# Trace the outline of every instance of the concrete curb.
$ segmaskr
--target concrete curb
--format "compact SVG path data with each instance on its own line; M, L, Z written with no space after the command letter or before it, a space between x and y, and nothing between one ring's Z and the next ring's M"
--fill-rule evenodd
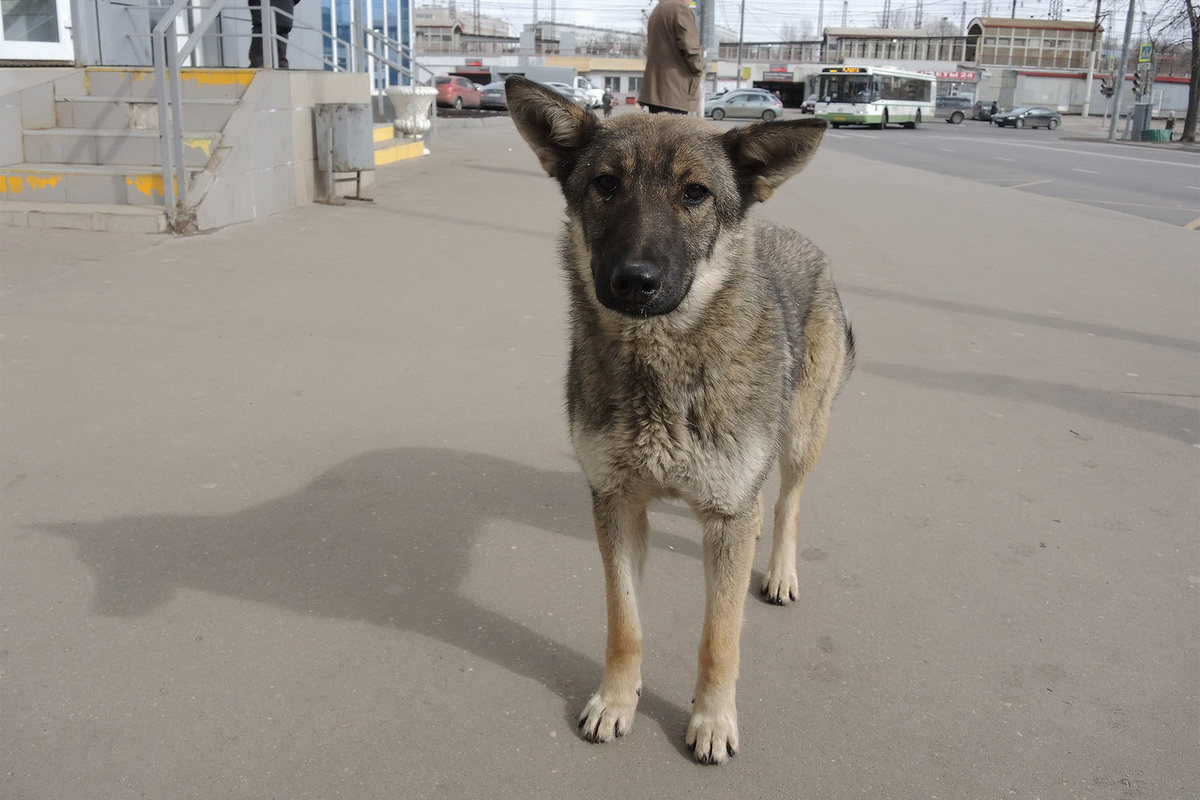
M161 206L136 206L100 204L33 203L29 202L0 201L0 226L51 229L68 229L104 232L139 233L154 234L166 232L167 226L166 216Z

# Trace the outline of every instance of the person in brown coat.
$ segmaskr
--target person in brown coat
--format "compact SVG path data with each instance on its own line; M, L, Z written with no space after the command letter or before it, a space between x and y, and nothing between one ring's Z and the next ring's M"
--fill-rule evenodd
M660 0L649 17L647 28L646 65L639 95L639 103L653 113L665 112L685 114L698 109L699 93L704 66L697 23L687 0Z

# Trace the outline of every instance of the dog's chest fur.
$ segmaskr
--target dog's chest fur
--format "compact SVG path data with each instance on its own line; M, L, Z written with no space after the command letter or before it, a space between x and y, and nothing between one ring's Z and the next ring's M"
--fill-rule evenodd
M791 374L792 350L790 343L767 332L780 330L778 326L724 325L718 303L702 323L694 325L684 337L664 318L614 325L611 319L602 322L597 318L605 313L592 306L577 307L568 380L568 407L576 452L593 488L599 491L633 490L650 495L682 496L731 514L753 499L778 449L782 410L790 400L790 388L780 377Z

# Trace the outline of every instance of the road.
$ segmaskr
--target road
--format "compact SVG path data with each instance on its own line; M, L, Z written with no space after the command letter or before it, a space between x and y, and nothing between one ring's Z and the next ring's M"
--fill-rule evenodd
M1193 798L1200 783L1200 716L1197 705L1200 429L1195 232L1133 216L840 153L872 141L836 138L753 214L800 228L828 253L858 340L858 365L835 405L828 444L805 488L799 561L802 599L786 609L747 597L738 692L741 753L723 768L697 767L685 747L704 601L699 527L680 506L657 505L640 606L647 643L642 700L630 735L595 746L576 734L576 717L602 676L605 597L587 486L572 455L562 403L568 315L557 251L563 196L507 120L441 130L429 156L378 169L370 203L311 205L192 238L0 228L0 798L354 798L810 798L814 800L1116 800ZM932 126L874 135L938 145L954 133ZM1019 257L1030 248L1066 253L1052 268ZM770 534L758 544L754 573L761 582ZM1129 269L1150 244L1156 257Z
M826 135L824 147L872 159L1095 206L1194 229L1200 227L1200 156L1193 152L1125 146L1101 141L1081 141L1077 132L1001 128L977 122L952 125L937 122L912 130L893 128L883 131L860 129L830 130ZM1086 135L1100 137L1098 128Z

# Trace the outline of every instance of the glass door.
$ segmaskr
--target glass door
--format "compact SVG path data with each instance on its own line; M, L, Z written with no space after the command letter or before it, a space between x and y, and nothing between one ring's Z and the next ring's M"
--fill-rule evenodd
M71 23L70 0L0 0L0 59L74 62L74 47L70 35Z

